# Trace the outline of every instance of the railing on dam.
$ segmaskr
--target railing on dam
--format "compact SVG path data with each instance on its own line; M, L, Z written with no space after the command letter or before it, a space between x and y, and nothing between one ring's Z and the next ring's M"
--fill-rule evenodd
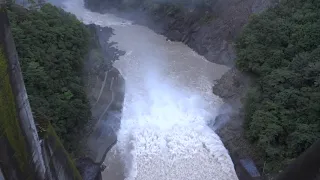
M4 2L1 0L0 19L0 167L5 179L16 180L78 180L82 179L72 159L71 159L61 143L49 121L42 119L41 122L35 122L32 113L24 83L14 42L11 32L8 18L7 16ZM38 132L41 132L40 137Z

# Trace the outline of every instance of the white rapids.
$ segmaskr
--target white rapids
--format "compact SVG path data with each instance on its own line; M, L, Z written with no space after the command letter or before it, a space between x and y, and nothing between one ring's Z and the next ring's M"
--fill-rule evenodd
M213 119L217 116L218 110L223 103L221 99L213 94L211 89L215 80L219 79L228 69L228 67L211 63L181 43L166 41L165 37L157 34L146 27L135 25L128 21L117 17L111 14L103 14L95 13L85 9L82 0L68 0L63 3L65 10L74 14L86 24L92 23L104 27L108 26L114 29L114 34L109 41L117 42L117 47L127 53L114 63L126 80L126 90L124 106L120 129L118 133L118 143L106 159L123 160L125 165L125 179L131 180L238 180L232 161L226 149L217 134L207 126L208 121ZM105 179L122 180L111 174L118 169L108 170L109 166L103 175ZM106 160L106 164L111 163Z

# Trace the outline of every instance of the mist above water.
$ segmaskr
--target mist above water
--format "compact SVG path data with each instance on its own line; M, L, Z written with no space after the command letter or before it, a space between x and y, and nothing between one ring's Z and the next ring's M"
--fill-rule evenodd
M190 179L194 180L203 179L232 179L232 163L225 148L218 137L207 125L208 121L215 117L217 110L204 100L199 94L185 90L180 87L176 87L172 84L156 75L148 73L143 83L142 91L138 90L142 87L130 89L126 92L125 108L118 137L118 146L123 154L128 174L127 179L135 179L147 180L155 179L159 180L166 179L179 180ZM222 102L216 98L216 108Z
M109 41L117 42L117 47L127 53L113 64L122 74L126 82L126 90L121 125L118 135L118 142L115 147L120 153L116 159L123 159L125 166L125 175L126 179L149 180L237 180L231 159L218 136L207 124L215 119L223 102L219 97L214 95L211 90L215 80L219 79L228 69L224 66L210 63L186 46L180 43L166 41L166 38L143 26L134 25L129 21L115 17L111 14L102 14L91 12L83 7L83 3L79 0L69 0L64 3L64 8L75 15L86 24L93 23L103 27L108 26L114 29L114 34ZM105 180L113 175L106 174Z

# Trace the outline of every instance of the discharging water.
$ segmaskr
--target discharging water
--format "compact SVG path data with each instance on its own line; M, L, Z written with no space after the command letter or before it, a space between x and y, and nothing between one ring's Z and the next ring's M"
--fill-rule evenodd
M124 106L120 129L118 133L118 142L107 156L105 162L108 166L103 173L104 179L119 180L127 179L138 180L238 180L231 160L219 137L206 124L215 118L222 103L221 99L213 94L211 89L215 80L219 79L229 68L209 62L181 43L166 41L166 38L145 27L133 24L129 21L118 18L111 14L104 14L94 13L84 8L82 0L67 0L64 4L64 8L75 15L86 24L93 23L103 27L108 26L114 29L114 34L110 40L116 42L119 49L126 51L126 54L113 64L119 70L126 80L126 90Z

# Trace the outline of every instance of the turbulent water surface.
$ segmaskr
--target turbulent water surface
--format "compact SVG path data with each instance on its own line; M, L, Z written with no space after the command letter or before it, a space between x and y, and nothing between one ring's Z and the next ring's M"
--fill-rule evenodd
M215 80L219 79L228 69L227 67L210 63L186 46L180 43L166 41L165 37L157 34L145 27L133 24L129 21L118 18L111 14L104 14L94 13L84 8L83 3L79 0L69 0L64 2L64 8L75 15L86 24L93 23L103 27L108 26L113 28L115 33L110 40L116 42L118 48L127 52L113 65L119 70L126 80L126 90L124 106L120 129L118 133L118 143L108 155L105 161L108 166L103 173L104 179L120 180L125 179L148 180L233 180L237 179L232 162L220 139L207 125L208 121L215 118L222 103L221 99L213 94L211 90Z

